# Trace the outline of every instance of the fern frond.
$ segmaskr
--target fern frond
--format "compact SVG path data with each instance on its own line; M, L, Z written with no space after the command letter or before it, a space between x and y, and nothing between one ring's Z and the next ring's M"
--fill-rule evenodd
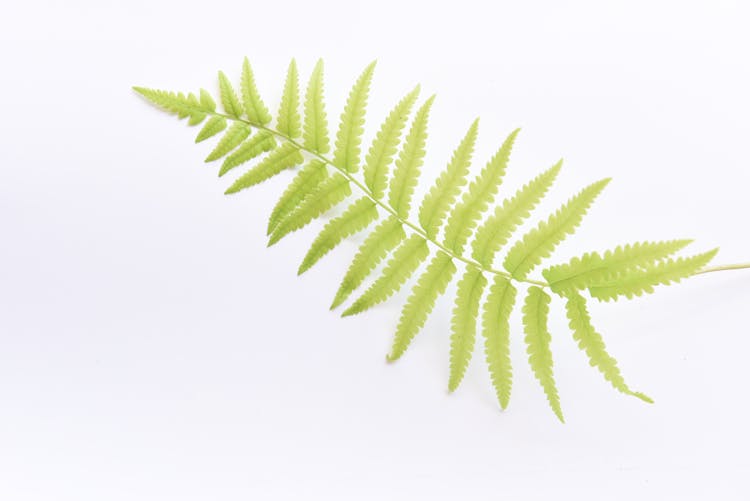
M347 198L351 193L351 187L348 179L340 174L336 173L322 181L315 190L307 197L300 204L296 209L278 224L270 236L268 245L272 246L289 233L299 230Z
M677 282L694 274L709 263L718 252L718 248L707 252L686 258L670 259L646 266L640 269L623 273L612 279L590 286L589 291L593 297L603 301L616 300L623 296L630 299L636 296L640 296L644 293L652 293L656 285L667 285Z
M270 151L276 147L276 142L272 134L266 131L261 131L247 139L228 156L224 160L219 172L219 176L223 176L226 172L255 158L266 152Z
M218 75L219 81L220 99L225 112L229 115L235 118L241 118L243 114L243 109L239 99L228 77L220 70Z
M344 169L348 172L352 173L357 171L359 167L361 139L364 129L365 114L370 86L376 62L374 61L369 64L358 78L351 90L341 117L336 142L333 161L334 165Z
M201 122L208 114L214 111L209 102L201 101L192 94L186 95L179 93L145 88L136 86L132 88L149 101L164 111L176 115L181 119L190 117L190 125L195 125Z
M542 274L549 284L552 291L559 294L574 290L582 290L590 286L614 277L619 273L632 269L636 269L653 264L657 261L671 255L687 246L692 240L672 240L659 242L640 242L617 247L613 250L606 251L603 256L595 252L587 253L580 257L575 257L565 264L555 265L543 270Z
M427 135L427 127L430 109L435 99L434 95L427 99L416 113L411 126L395 164L396 168L391 179L389 190L389 203L400 219L408 219L410 210L412 197L417 184L421 166L425 155L425 147Z
M596 367L613 387L622 393L634 396L648 403L653 403L652 399L643 393L632 391L625 382L614 358L607 352L605 344L601 336L592 326L590 316L587 310L585 299L578 292L570 292L567 296L566 309L570 327L573 332L573 337L577 341L579 348L585 352L588 357L592 367Z
M510 354L510 329L509 320L516 298L517 292L510 280L503 276L496 275L483 309L483 327L482 331L485 342L485 352L486 360L498 401L502 409L506 408L508 404L512 387L512 368Z
M325 110L324 99L323 62L321 58L317 63L312 73L307 87L304 108L304 145L306 149L320 154L324 154L328 152L330 147L328 132L327 116Z
M246 115L251 122L261 125L267 125L271 120L271 116L261 98L256 87L255 78L250 64L248 58L245 58L243 64L241 82L242 99Z
M299 80L296 62L293 58L289 65L285 82L284 89L279 109L277 121L277 129L281 134L293 139L299 138L301 131L301 118L299 112Z
M329 309L334 309L344 302L356 288L360 286L377 265L406 237L402 223L395 217L389 217L383 221L373 230L360 247L346 273Z
M540 287L532 286L528 290L523 310L523 319L529 364L546 395L550 406L560 421L564 422L560 401L553 374L553 361L550 346L551 337L548 330L547 321L551 299Z
M363 230L378 218L378 213L374 202L367 197L362 197L350 205L342 215L331 220L318 235L310 248L298 270L298 274L304 273L325 255L337 246L343 239Z
M227 125L226 119L221 116L214 116L207 120L196 137L195 142L198 143L216 135L226 129Z
M220 159L242 143L249 135L251 131L250 126L244 122L236 121L228 128L213 150L209 154L204 161L207 163Z
M437 234L449 209L453 204L461 189L465 185L478 132L478 118L472 124L462 141L454 152L450 161L445 170L441 173L428 193L423 200L419 212L419 222L429 238L433 239Z
M394 361L401 357L408 347L413 339L423 326L434 307L437 298L443 294L456 271L456 267L450 255L439 250L437 255L433 258L425 271L420 277L404 307L397 327L392 346L391 351L387 357L387 361Z
M554 213L545 221L540 222L538 226L530 231L510 249L503 264L504 268L515 278L519 280L525 279L530 271L540 264L542 260L550 255L556 246L572 233L582 220L588 209L598 195L610 181L610 179L604 179L585 188Z
M253 168L246 172L233 183L225 192L225 194L232 194L253 186L274 176L286 169L291 168L302 163L304 159L298 148L294 145L290 143L285 143L272 152Z
M480 303L487 281L480 270L473 266L467 266L466 272L458 284L455 305L453 310L450 357L450 370L448 387L450 392L455 391L463 378L473 353L476 336L476 326Z
M429 249L425 240L418 235L413 234L396 250L379 277L351 306L342 313L342 317L349 316L360 313L386 300L400 289L408 279L412 276L419 266L429 255Z
M270 235L280 222L288 215L308 196L313 193L323 180L327 178L328 172L324 162L314 159L305 165L298 173L287 188L280 197L270 215L267 230L267 235Z
M363 172L366 185L370 188L372 196L377 199L382 197L387 186L389 168L393 158L397 151L403 129L409 116L412 107L418 96L420 86L417 86L394 107L381 126L369 150Z
M516 129L508 137L500 148L477 177L473 180L461 201L452 210L446 227L444 241L446 246L458 254L462 254L464 246L471 236L481 215L486 211L493 198L497 193L505 173L512 148L518 133L521 129Z

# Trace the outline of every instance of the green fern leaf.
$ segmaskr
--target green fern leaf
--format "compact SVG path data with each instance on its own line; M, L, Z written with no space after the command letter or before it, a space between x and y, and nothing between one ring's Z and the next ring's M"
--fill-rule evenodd
M449 392L455 391L463 378L473 353L476 336L476 325L480 302L487 282L481 271L473 266L467 266L467 270L458 284L455 306L453 311L450 358Z
M580 257L575 257L565 264L551 266L542 272L552 291L559 294L574 290L583 290L590 286L615 277L619 273L653 264L657 261L671 255L687 246L692 240L673 240L660 242L641 242L618 247L613 250L606 251L603 257L595 252L587 253Z
M351 173L356 172L359 168L361 137L364 131L365 111L371 82L376 62L372 61L365 69L359 77L352 88L341 116L336 142L336 148L334 154L333 164Z
M243 142L249 135L251 131L250 126L243 122L239 121L235 122L229 127L210 154L206 157L205 162L211 162L223 157Z
M220 99L225 112L229 115L235 118L241 118L243 114L243 108L231 83L223 72L219 71L219 79Z
M427 127L430 109L435 99L434 95L427 99L416 113L411 126L395 164L396 168L391 179L389 190L389 205L394 208L398 217L406 220L409 216L411 202L425 154L425 147L427 135Z
M550 342L551 338L547 326L550 298L540 287L532 286L528 290L523 310L523 319L529 364L546 395L550 406L560 421L564 422L558 393L553 376L553 361L550 349Z
M393 158L397 151L403 129L405 125L412 107L418 96L420 86L417 86L398 103L387 116L373 142L366 158L366 162L363 172L366 185L370 188L372 196L378 200L382 197L387 186L389 168Z
M323 74L323 62L321 58L317 63L312 73L307 87L304 110L304 145L306 149L320 154L324 154L328 152L330 147L328 135L328 125L323 96L324 91Z
M520 129L516 129L508 137L498 151L468 188L461 201L452 211L446 227L444 241L446 246L460 255L463 251L464 246L471 236L481 215L486 211L490 203L497 193L505 173L512 148L515 140Z
M301 119L299 113L299 81L298 72L295 60L293 58L289 64L283 93L279 109L277 124L277 128L280 133L290 138L294 139L299 137L301 133Z
M225 192L225 194L232 194L253 186L274 176L286 169L291 168L303 162L304 158L297 147L290 143L285 143L272 152L259 163L236 180Z
M413 339L423 326L432 310L438 297L444 293L451 279L456 272L456 268L451 256L439 250L437 254L432 260L425 271L420 277L403 309L394 338L391 351L387 357L388 361L394 361L401 357L408 347Z
M395 217L389 217L373 230L360 247L345 275L330 307L333 310L345 301L355 289L359 287L374 269L406 236L401 222Z
M314 159L309 162L300 170L291 183L281 196L275 206L269 218L267 230L267 235L270 235L280 222L285 218L328 177L327 169L324 162Z
M635 296L639 296L645 293L652 293L655 286L675 283L694 274L708 264L717 253L718 248L707 252L686 258L668 259L651 265L645 266L637 270L626 272L610 280L590 286L589 291L592 296L602 301L616 300L624 295L629 299Z
M276 146L276 142L272 134L266 131L261 131L243 142L240 146L236 148L232 154L226 157L219 171L219 176L223 176L227 172L232 169L257 157L265 152L271 151Z
M213 116L206 122L199 132L195 140L196 144L216 135L226 129L227 125L226 119L221 116Z
M256 124L264 125L269 123L272 118L261 98L256 87L254 75L248 59L244 58L241 81L241 86L242 96L245 112L250 121Z
M164 111L177 115L179 119L191 117L190 125L195 125L204 119L207 114L213 111L210 107L200 102L192 93L187 96L181 93L150 89L136 86L132 89Z
M466 182L478 130L478 119L473 122L465 136L455 151L447 167L440 175L433 186L423 200L419 212L419 222L429 238L434 239L437 234L448 211Z
M272 246L285 236L302 228L347 198L352 193L349 181L340 174L336 173L320 183L313 193L304 199L300 205L279 224L270 236L268 245Z
M214 113L216 110L216 103L210 93L204 89L200 89L200 97L199 99L201 107L208 113Z
M367 197L362 197L350 205L342 215L330 221L319 234L310 248L298 270L298 274L302 274L315 264L325 255L337 246L342 240L363 230L379 217L374 201Z
M572 198L545 221L540 222L538 226L530 231L511 248L503 264L506 270L515 278L521 280L526 278L529 272L541 263L542 259L549 256L557 245L564 240L567 235L572 234L582 220L588 209L598 195L610 181L610 179L604 179L585 188L578 194Z
M633 391L629 388L621 374L616 361L608 352L601 336L592 326L585 299L578 292L572 292L567 295L566 309L570 327L573 332L573 337L578 343L579 348L585 352L588 357L592 367L596 367L613 387L622 393L634 396L648 403L654 403L651 398L642 393Z
M342 313L342 317L349 316L360 313L386 300L400 289L408 279L412 276L419 266L429 255L429 249L426 242L421 236L413 234L396 250L378 279L346 310Z
M485 340L485 352L486 360L498 401L503 410L508 406L512 386L512 368L510 354L510 329L509 320L516 298L517 292L508 278L496 275L483 309L483 336Z
M544 196L554 181L563 163L559 162L551 168L539 175L516 192L512 198L506 199L480 227L477 231L472 247L472 257L480 263L487 267L491 267L496 253L506 244L517 227L530 216L530 212Z

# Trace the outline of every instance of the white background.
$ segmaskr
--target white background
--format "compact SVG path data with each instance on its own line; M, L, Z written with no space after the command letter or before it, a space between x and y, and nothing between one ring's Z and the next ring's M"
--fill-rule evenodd
M328 500L509 499L516 500L749 499L750 408L747 403L750 271L707 274L635 302L592 304L593 317L631 386L655 397L655 406L614 392L575 347L558 301L550 318L556 375L568 424L557 423L525 362L520 330L513 331L514 391L508 411L499 411L479 351L459 392L446 393L451 300L444 298L406 355L395 365L384 360L405 294L363 316L341 320L327 308L359 239L348 241L300 279L295 270L321 221L266 250L265 219L291 172L238 196L224 197L227 181L201 162L211 145L192 145L194 130L146 105L129 87L141 85L178 90L215 89L216 69L237 78L243 55L251 58L262 93L275 110L289 57L296 57L305 80L317 57L325 57L329 115L334 123L352 80L371 59L379 59L365 145L391 104L419 81L425 96L436 93L424 183L436 176L473 117L481 114L478 168L513 127L522 126L503 196L563 156L566 165L550 198L534 215L541 217L580 187L604 176L614 178L577 235L558 248L558 262L580 252L643 239L695 237L694 252L722 246L715 264L748 261L750 66L750 18L746 2L336 2L16 2L4 4L0 26L0 500Z

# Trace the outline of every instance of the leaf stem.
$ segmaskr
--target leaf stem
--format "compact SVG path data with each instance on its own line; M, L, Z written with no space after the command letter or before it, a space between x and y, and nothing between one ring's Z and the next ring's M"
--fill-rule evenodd
M750 269L750 263L740 263L738 264L721 265L710 267L705 268L693 274L696 275L715 272L729 270Z

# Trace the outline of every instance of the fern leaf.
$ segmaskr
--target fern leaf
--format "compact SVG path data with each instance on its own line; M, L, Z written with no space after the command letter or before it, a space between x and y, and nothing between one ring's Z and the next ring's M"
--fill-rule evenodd
M370 188L373 197L379 199L384 195L387 184L388 178L388 170L393 158L397 151L403 129L405 125L412 107L417 98L419 91L418 85L396 105L385 119L373 142L366 158L366 162L363 172L366 185Z
M262 182L278 174L284 170L295 166L303 162L304 159L299 149L294 145L290 143L285 143L272 152L253 168L246 172L233 183L225 192L225 194L233 194Z
M449 255L440 250L430 263L425 271L420 277L402 311L399 323L394 338L391 351L387 357L387 361L394 361L401 357L408 347L413 339L424 325L435 304L438 297L444 293L451 279L456 271L456 267Z
M433 186L423 200L419 212L419 221L429 238L435 238L450 207L454 202L461 189L466 182L478 130L478 119L473 122L465 136L455 151L447 167L440 175Z
M640 242L617 247L613 250L607 250L603 256L595 252L587 253L580 257L575 257L567 263L549 267L541 273L550 285L552 291L561 294L574 290L581 290L628 270L650 265L661 259L669 256L687 246L692 240L672 240L660 242Z
M510 354L510 329L509 320L516 298L517 291L506 277L500 275L496 275L483 309L483 336L485 340L485 353L487 364L498 401L502 409L506 408L508 404L512 387L512 368Z
M324 154L328 152L330 147L328 135L328 125L323 96L324 91L323 72L323 62L321 58L317 63L311 75L307 88L304 109L304 145L306 149L320 154Z
M434 95L427 99L416 113L411 126L395 164L396 166L389 186L389 203L401 219L408 219L413 195L417 184L421 166L424 160L427 135L427 128L430 110L435 98Z
M270 236L268 246L273 245L288 234L302 228L347 198L351 193L351 187L348 179L340 174L336 173L319 184L315 191L305 198L299 206L281 222L277 226Z
M299 81L298 72L295 60L293 58L289 65L285 82L284 89L279 109L277 124L277 131L290 138L294 139L299 137L301 133L301 119L299 113Z
M550 342L551 338L547 326L550 298L540 287L532 286L528 290L523 310L523 319L529 364L546 395L550 406L560 421L564 422L558 393L553 376L553 361L550 349Z
M216 146L206 158L204 162L211 162L223 157L243 142L249 135L251 131L250 126L240 121L236 121L226 131Z
M150 89L136 86L132 89L164 111L177 115L180 119L188 117L191 117L191 125L195 125L204 119L207 114L213 111L210 107L205 104L200 102L192 93L187 96L181 93Z
M386 300L400 289L404 284L414 273L422 262L427 258L429 251L426 241L419 235L413 234L396 250L378 279L346 310L342 313L342 317L349 316L360 313Z
M241 86L242 96L245 112L249 120L254 123L262 125L268 124L271 120L271 116L268 111L259 94L257 89L253 72L250 64L247 58L245 58L243 64L241 82Z
M216 108L216 104L213 98L209 92L204 89L200 89L200 95L199 99L201 107L207 112L211 113L215 112Z
M261 131L243 142L240 146L236 148L232 154L226 157L219 171L219 176L223 176L228 171L266 152L270 151L276 146L276 142L272 134L266 131Z
M518 133L520 129L516 129L508 137L500 148L477 177L470 185L459 204L452 211L446 227L444 240L446 247L453 249L458 255L462 254L464 246L471 236L481 215L486 211L490 203L497 193L505 173L512 148Z
M219 81L220 99L225 112L229 115L235 118L241 118L243 114L243 108L231 83L227 77L223 72L219 71Z
M694 274L709 263L719 250L715 249L704 253L685 258L669 259L631 271L623 273L613 279L588 287L591 296L603 301L616 300L624 295L629 299L635 296L640 296L644 293L652 293L655 286L675 283Z
M394 216L386 219L372 231L360 247L345 275L331 305L330 309L334 309L344 302L356 288L360 286L377 265L405 238L405 234L402 223Z
M541 263L542 259L549 256L557 245L564 240L566 236L573 233L582 220L588 209L598 195L610 181L610 179L604 179L585 188L554 213L545 221L540 222L538 226L530 231L510 249L503 264L506 270L515 278L521 280L526 278L529 272Z
M577 341L579 348L585 352L588 357L592 367L596 367L613 387L622 393L634 396L648 403L654 403L651 398L642 393L633 391L627 385L618 367L615 359L607 352L605 344L601 336L592 326L590 316L587 310L585 299L578 292L572 292L567 295L566 309L570 327L573 332L573 337Z
M270 235L280 222L296 208L306 197L312 193L328 175L327 169L324 162L314 159L309 162L301 169L281 196L275 206L269 218L267 230L267 235Z
M365 111L371 82L376 62L372 62L365 69L352 87L340 119L340 123L337 135L333 164L353 174L359 168L361 137L364 131Z
M342 215L328 222L313 243L298 270L298 274L304 273L325 255L333 249L345 238L365 229L379 216L374 202L369 197L362 197L350 205Z
M545 195L559 173L562 162L558 162L551 168L539 175L517 191L513 197L505 200L481 226L477 231L472 247L472 255L474 259L485 266L490 267L497 252L506 244L517 227L530 216L530 212Z
M473 353L476 336L476 325L480 302L487 281L479 269L473 266L468 266L464 275L459 282L453 311L450 358L449 392L456 390L464 376Z
M225 118L221 116L213 116L207 121L201 129L196 137L195 142L198 143L210 138L223 131L227 127L227 123Z

